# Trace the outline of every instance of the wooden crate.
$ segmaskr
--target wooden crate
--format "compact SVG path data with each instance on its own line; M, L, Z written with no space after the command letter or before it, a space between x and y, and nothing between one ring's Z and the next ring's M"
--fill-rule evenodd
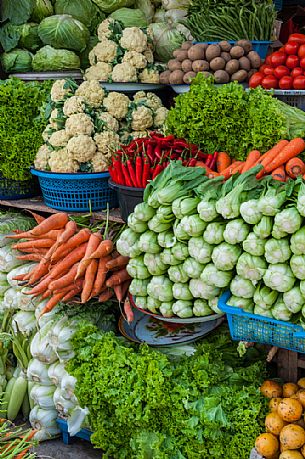
M305 375L305 354L299 354L295 352L283 349L279 349L276 356L273 361L277 366L277 371L278 377L282 379L286 382L296 382L301 377Z

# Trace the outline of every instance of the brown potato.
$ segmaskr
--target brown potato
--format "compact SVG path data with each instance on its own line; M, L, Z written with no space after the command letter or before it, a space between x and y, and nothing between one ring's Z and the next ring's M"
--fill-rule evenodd
M231 55L233 59L238 59L244 55L245 53L244 49L240 46L233 46L231 50L230 51L230 55Z
M226 64L225 68L226 72L230 75L232 75L238 71L239 69L239 65L240 65L238 60L234 59L232 59Z
M193 61L198 60L204 60L205 58L205 52L201 45L199 44L194 44L188 51L188 58Z
M206 50L205 54L206 56L206 60L209 62L215 58L220 56L221 52L221 49L219 45L215 44L211 45L209 45Z
M171 59L170 61L169 59L168 65L167 63L168 68L170 71L181 70L181 62L180 62L176 59Z
M189 48L190 49L192 45L192 42L191 41L188 41L184 42L181 46L181 50L186 50L187 52Z
M247 57L250 61L252 69L253 68L258 70L261 65L261 59L258 53L254 51L251 51L247 56Z
M181 65L182 69L184 72L188 72L192 71L192 61L188 59L187 59L183 61Z
M238 72L234 73L231 77L231 81L238 81L240 83L244 82L247 79L248 75L247 71L243 70L239 70Z
M210 61L210 68L215 71L219 70L223 70L226 66L226 63L224 59L220 57L217 57Z
M172 84L183 84L183 82L184 72L181 70L176 70L172 72L171 73L169 77L169 83Z
M218 70L214 73L215 83L218 84L225 84L229 82L230 81L230 77L228 73L226 71L222 70Z
M230 61L232 58L229 52L227 52L223 51L223 53L222 51L220 57L224 59L226 63Z
M231 50L232 46L228 41L222 41L218 43L222 51L229 52Z
M188 51L184 50L178 50L178 52L176 54L176 59L181 62L182 62L186 59L188 58Z
M163 72L160 75L160 84L169 84L169 77L171 73L170 70L167 70Z
M196 73L191 71L188 72L184 75L183 80L185 84L190 84L192 79L196 77Z
M192 70L197 73L199 72L208 71L210 67L208 62L204 60L194 60L192 64Z
M239 59L240 69L246 70L247 72L250 71L251 67L251 65L250 60L246 57L244 56Z
M252 43L248 40L242 39L244 40L240 40L235 43L235 46L241 46L244 50L246 54L253 50L252 45Z
M173 57L176 58L177 58L177 54L182 50L180 49L176 49L178 50L173 51Z

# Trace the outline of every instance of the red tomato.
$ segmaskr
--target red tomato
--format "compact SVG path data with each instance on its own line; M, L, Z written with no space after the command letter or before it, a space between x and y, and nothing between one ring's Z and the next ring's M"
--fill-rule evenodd
M303 44L299 47L298 56L301 58L305 57L305 44Z
M272 75L274 74L274 70L275 70L272 66L268 65L265 65L265 68L264 68L262 73L264 73L264 75ZM261 70L260 71L261 73Z
M290 70L285 66L279 66L274 69L274 76L279 79L280 79L285 76L290 75Z
M286 61L286 54L282 52L274 52L271 56L271 65L274 67L281 66L279 65L284 65Z
M294 78L298 76L303 75L303 69L299 67L297 67L292 70L290 75Z
M267 56L265 60L264 64L271 65L271 58L272 54L271 54Z
M289 36L288 42L297 42L301 44L305 44L305 36L304 34L294 33Z
M301 68L304 69L305 69L305 57L303 57L302 59L301 57L300 64Z
M249 81L249 87L251 88L255 88L260 85L261 85L262 81L265 77L265 75L259 71L260 72L257 72L253 75L252 76Z
M283 90L287 90L292 89L293 83L293 78L290 76L284 76L280 79L279 84L279 88Z
M267 75L262 81L261 85L266 89L274 89L278 87L278 80L272 75Z
M295 77L293 81L293 88L297 90L305 90L305 76L297 76L299 77Z
M297 55L298 53L299 48L299 44L296 42L289 42L284 46L286 54L291 55Z
M299 67L299 58L296 56L290 55L289 57L288 55L286 62L286 66L291 69L293 69L297 67Z

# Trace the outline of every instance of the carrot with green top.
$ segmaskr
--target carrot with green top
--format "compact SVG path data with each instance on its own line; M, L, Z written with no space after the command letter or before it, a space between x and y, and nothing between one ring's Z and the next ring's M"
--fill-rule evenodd
M74 279L76 275L79 264L80 263L75 263L70 269L67 274L63 276L58 279L51 282L49 286L50 291L55 291L63 288L69 285L73 287L74 281Z
M46 233L50 231L51 230L61 229L65 227L69 220L68 214L64 213L56 213L41 222L40 224L29 231L29 236L33 235L38 236Z
M104 285L108 271L107 267L107 263L112 259L111 255L107 256L99 259L98 267L96 275L96 278L92 289L91 296L92 297L94 297L100 294Z
M289 141L285 140L281 140L273 147L260 157L256 164L254 165L260 164L264 167L263 168L256 176L257 180L258 179L262 178L265 174L266 173L265 168L274 158L278 156L283 149L289 144Z
M39 240L35 240L23 242L18 243L13 245L12 248L21 251L23 251L23 249L27 249L38 248L38 249L43 248L49 248L54 245L54 240L50 239L37 239Z
M51 260L53 264L54 263L61 259L73 250L82 244L87 242L92 234L90 230L86 228L84 228L77 233L68 240L68 241L55 251L55 253L51 256Z
M106 282L106 286L109 287L113 287L113 286L121 284L126 281L131 279L131 277L128 273L125 267L119 271L115 272Z
M291 159L297 156L304 151L305 147L305 141L301 138L296 138L292 140L286 145L274 159L266 165L265 169L265 173L271 172L275 169L283 165Z
M98 268L98 262L96 259L92 260L87 268L85 273L85 277L83 285L83 289L81 295L81 303L86 303L89 299L91 297L91 293L93 288L96 277L96 275Z
M78 267L78 270L75 279L76 280L83 276L85 272L87 267L88 267L92 260L90 257L97 249L100 244L102 237L100 233L92 233L87 244L87 246L85 254Z

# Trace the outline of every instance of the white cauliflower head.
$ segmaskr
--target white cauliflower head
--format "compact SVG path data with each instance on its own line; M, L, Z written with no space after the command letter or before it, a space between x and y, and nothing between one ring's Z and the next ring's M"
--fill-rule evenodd
M128 27L123 30L123 33L120 42L121 47L129 51L136 51L140 53L144 52L147 48L147 37L145 33L139 28L135 27Z
M75 92L75 95L83 97L86 103L92 107L99 108L102 104L103 100L105 96L105 92L98 81L95 79L91 81L84 81ZM104 64L107 66L109 64ZM111 74L111 69L110 72Z
M51 112L49 120L50 127L53 129L57 129L57 121L56 121L58 117L58 109L53 109Z
M149 128L153 125L153 119L152 112L148 107L144 106L140 106L135 109L132 113L132 122L131 124L132 130L137 131L141 131L145 130Z
M143 102L150 108L155 112L158 108L162 107L162 102L160 98L156 95L155 94L150 92L146 93L143 91L139 91L133 97L136 102Z
M35 158L34 163L35 168L41 170L47 170L48 168L48 163L50 156L51 152L48 147L48 146L44 144L44 145L41 146L38 151Z
M101 154L105 155L105 157L111 157L112 153L118 149L119 145L120 138L119 138L118 134L112 131L105 131L96 135L95 134L94 139L96 143L98 152Z
M79 167L79 165L77 161L73 160L72 156L68 153L67 148L63 148L63 149L57 151L53 151L51 154L48 162L50 170L53 172L60 173L74 173L78 171Z
M117 119L113 117L110 113L106 112L101 112L97 114L97 120L99 120L102 122L98 124L102 127L101 128L100 130L104 131L105 130L111 130L115 132L117 132L119 129L119 123Z
M112 30L113 24L114 26L115 21L114 19L109 17L109 18L106 19L99 25L97 30L98 38L101 41L106 38L110 38L111 37L113 32Z
M143 53L147 61L147 63L151 63L150 64L154 62L154 58L153 51L149 48L147 49L146 49Z
M66 80L62 79L63 80L56 80L52 86L51 91L51 100L54 102L60 102L64 101L69 94L72 94L72 90L68 87L64 87L66 84Z
M60 129L62 130L55 131L50 137L48 142L54 147L62 147L66 146L71 136L65 129Z
M103 172L108 170L108 164L105 158L102 154L96 154L92 160L91 161L93 172Z
M142 54L138 52L134 51L127 51L124 56L122 62L126 62L137 69L144 69L147 65L147 61L146 57Z
M125 63L118 64L114 66L112 73L112 81L115 82L137 82L137 73L136 68L131 65L131 64L127 62L123 62Z
M88 68L85 72L84 79L91 82L92 81L97 81L95 80L104 81L108 81L111 76L112 70L112 66L109 64L104 62L100 62Z
M87 162L91 160L96 152L96 144L91 137L87 135L82 134L71 138L68 143L67 148L68 152L74 160L80 163Z
M66 121L66 123L65 128L70 137L76 136L82 134L91 136L90 135L93 133L94 129L94 125L90 117L84 113L78 113L70 116Z
M79 113L83 113L85 109L85 98L81 96L73 96L71 97L65 101L63 108L63 112L65 116L69 116L73 114Z
M53 132L53 128L51 124L48 124L42 133L42 137L45 142L48 141L51 136Z
M145 68L140 74L139 77L141 83L148 83L155 84L159 84L160 80L160 78L158 70L154 69Z
M154 127L158 128L163 127L164 124L168 114L168 109L167 109L164 107L160 107L155 111L154 118Z
M107 111L118 120L125 118L127 114L130 101L128 97L125 95L121 93L114 92L110 92L108 96L104 99L103 104Z
M91 65L95 65L99 62L103 62L112 63L116 58L118 49L118 45L113 41L106 39L104 39L99 43L90 51L89 56L89 60Z
M146 130L143 130L139 131L132 131L130 134L130 136L134 139L140 138L144 138L148 136L148 131Z

